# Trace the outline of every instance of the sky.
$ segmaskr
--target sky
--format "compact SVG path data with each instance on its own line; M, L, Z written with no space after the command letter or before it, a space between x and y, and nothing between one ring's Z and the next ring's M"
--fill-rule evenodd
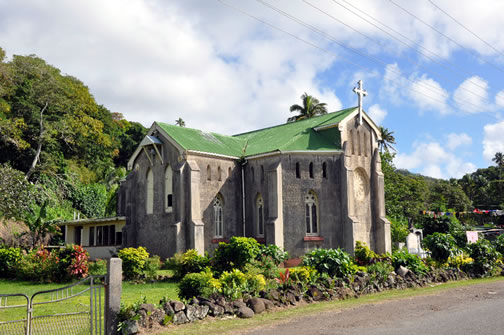
M83 81L100 104L148 127L155 121L173 123L181 116L189 127L230 135L283 123L290 115L289 106L301 102L300 97L305 91L326 103L330 112L357 105L357 96L351 91L362 79L369 96L364 98L364 109L376 122L394 132L396 143L395 166L436 178L460 178L465 174L490 165L496 152L504 152L504 21L504 1L492 0L351 0L94 0L78 1L56 0L0 0L0 45L9 56L35 54L61 70Z

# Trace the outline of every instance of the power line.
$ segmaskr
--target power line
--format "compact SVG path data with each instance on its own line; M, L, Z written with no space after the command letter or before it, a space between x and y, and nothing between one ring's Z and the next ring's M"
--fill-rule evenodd
M451 38L442 32L438 29L417 16L398 4L392 0L389 0L391 3L417 20L423 24L439 34L444 37L451 42L455 44L461 48L471 53L480 61L491 66L496 69L504 73L504 69L492 63L487 61L481 57L474 51L464 46L455 40ZM432 1L430 2L434 5Z
M305 0L302 1L324 14L337 21L351 28L352 30L357 31L357 30L346 24L341 21L332 15L323 10L309 2ZM353 7L360 11L374 20L391 30L402 36L404 36L401 33L397 32L393 29L382 23L368 14L344 0L343 0ZM480 98L486 99L487 97L483 96L468 89L464 87L460 88ZM453 82L456 81L448 77L437 72L434 73ZM485 107L477 105L468 101L465 101L479 108L485 109ZM415 65L419 65L417 63L412 61L409 57L407 57L410 62ZM363 35L368 39L372 40L368 35L358 32ZM378 27L377 28L383 31L384 30ZM407 43L406 46L411 47ZM390 35L389 33L384 31L386 33ZM395 38L392 34L391 36ZM367 21L366 22L373 24ZM352 12L354 15L356 14ZM407 37L404 38L408 39Z
M239 8L223 1L224 0L216 0L226 6L231 8L236 11L255 20L260 22L271 28L281 32L288 35L297 40L326 53L335 55L339 59L349 64L367 71L371 71L373 70L364 66L349 60L342 56L334 52L327 49L302 38L279 27ZM449 105L449 102L437 99L427 94L412 87L410 87L411 90L432 100L440 103ZM412 80L407 77L403 78L415 84L424 84L421 82ZM402 76L402 72L393 70L391 71L397 73ZM439 95L439 92L433 92L436 93Z
M467 31L484 43L491 48L496 52L503 56L504 56L504 53L497 49L489 43L487 42L475 33L460 22L437 5L431 0L428 0L432 5L442 12Z
M263 0L256 0L260 3L266 6L280 14L288 18L310 30L320 35L345 49L357 54L362 57L369 58L374 62L382 65L386 67L388 63L376 57L369 55L367 55L353 48L344 45L337 41L334 37L307 23L291 15L267 2ZM426 88L430 91L449 100L450 96L443 91L440 91L438 87L429 84L424 81L416 81L411 79L407 77L403 77L407 80L413 83L413 84L417 84ZM460 103L461 102L471 105L477 108L481 111L485 111L485 108L464 99L457 98L459 99L451 98L456 102ZM402 72L388 68L393 72L401 76L402 76ZM432 98L433 99L444 104L447 102ZM414 90L419 93L422 94L419 90Z
M385 30L373 23L368 20L357 13L335 0L332 1L345 9L378 29L390 36L397 41L405 45L409 48L412 48L412 46L391 34ZM452 69L448 66L436 60L432 57L426 54L418 49L414 49L419 53L455 74L460 75L457 71ZM375 21L393 31L397 34L410 41L414 44L419 45L421 49L427 50L427 51L432 53L430 50L426 49L417 43L412 41L407 37L382 23L377 19L373 18ZM479 86L480 88L487 89L476 83L474 83L471 78L470 80L475 86ZM353 7L364 13L363 11L354 6L354 5L349 4ZM461 70L467 74L467 75L472 76L472 74L466 72L466 71ZM365 13L366 15L371 16L369 15ZM347 1L343 0L347 3Z

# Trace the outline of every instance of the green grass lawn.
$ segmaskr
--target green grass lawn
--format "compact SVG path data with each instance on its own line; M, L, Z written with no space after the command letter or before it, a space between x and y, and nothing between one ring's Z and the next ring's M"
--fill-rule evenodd
M128 282L123 282L121 302L125 304L130 304L140 300L146 297L147 302L157 304L162 297L166 297L174 300L178 299L177 292L177 284L174 280L170 281L142 284L135 284ZM59 313L85 311L89 310L90 302L90 292L85 292L80 296L64 301L35 306L34 311L35 316ZM60 288L70 284L57 284L53 283L45 284L11 280L0 279L0 294L24 293L30 297L36 292ZM4 321L21 319L26 316L26 309L21 307L12 309L0 309L0 321ZM22 304L26 304L26 300L20 297L8 298L8 305ZM35 298L35 302L47 301L51 299L50 294L44 294ZM74 286L74 294L89 287L85 285ZM102 308L104 303L104 297L102 293ZM5 305L4 300L1 305Z

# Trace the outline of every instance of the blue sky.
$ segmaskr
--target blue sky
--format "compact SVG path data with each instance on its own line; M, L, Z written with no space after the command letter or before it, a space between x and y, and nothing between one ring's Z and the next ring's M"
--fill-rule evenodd
M489 165L495 152L504 150L504 37L503 2L486 0L475 1L421 0L288 0L181 0L177 1L145 0L92 0L84 1L0 0L0 45L9 54L36 54L68 74L78 77L88 86L98 102L130 119L148 126L154 121L174 122L180 116L191 127L228 134L232 134L282 123L289 117L289 106L300 101L301 94L307 92L327 103L330 112L356 105L357 98L351 90L361 78L368 93L363 107L377 122L393 131L397 142L396 166L431 176L444 178L457 177ZM440 10L437 6L457 20L462 26Z

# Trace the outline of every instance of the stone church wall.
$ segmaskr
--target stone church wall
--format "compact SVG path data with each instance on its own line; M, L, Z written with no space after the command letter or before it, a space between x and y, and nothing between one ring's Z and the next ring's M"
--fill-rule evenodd
M191 155L186 159L196 162L200 170L199 187L199 191L201 215L204 226L204 250L213 253L219 242L228 240L233 236L242 236L241 173L240 167L234 160L223 158L219 158ZM223 203L223 238L216 238L215 233L213 201L218 194L222 197ZM207 171L210 166L210 181ZM190 236L191 232L189 228L186 233ZM219 166L220 168L220 179L219 176Z
M293 154L282 156L283 179L283 209L285 248L294 257L300 256L315 248L336 248L342 246L341 199L340 164L341 154L322 155L310 154ZM318 200L318 206L319 236L306 236L305 197L309 191L315 192ZM313 178L310 177L309 163L313 163ZM296 175L296 163L299 163L300 179ZM323 162L326 162L326 178L323 177Z
M138 157L133 169L122 184L118 202L120 203L119 214L127 217L126 225L123 231L123 245L128 246L145 246L149 253L158 255L163 258L173 255L176 251L176 229L175 224L180 218L181 209L179 199L176 195L181 193L180 184L181 175L177 150L168 143L164 143L162 147L163 165L157 156L153 161L155 165L152 165L143 151ZM173 169L173 208L171 213L165 212L165 170L168 163ZM146 202L147 192L146 177L149 169L153 171L154 185L153 214L146 214Z

